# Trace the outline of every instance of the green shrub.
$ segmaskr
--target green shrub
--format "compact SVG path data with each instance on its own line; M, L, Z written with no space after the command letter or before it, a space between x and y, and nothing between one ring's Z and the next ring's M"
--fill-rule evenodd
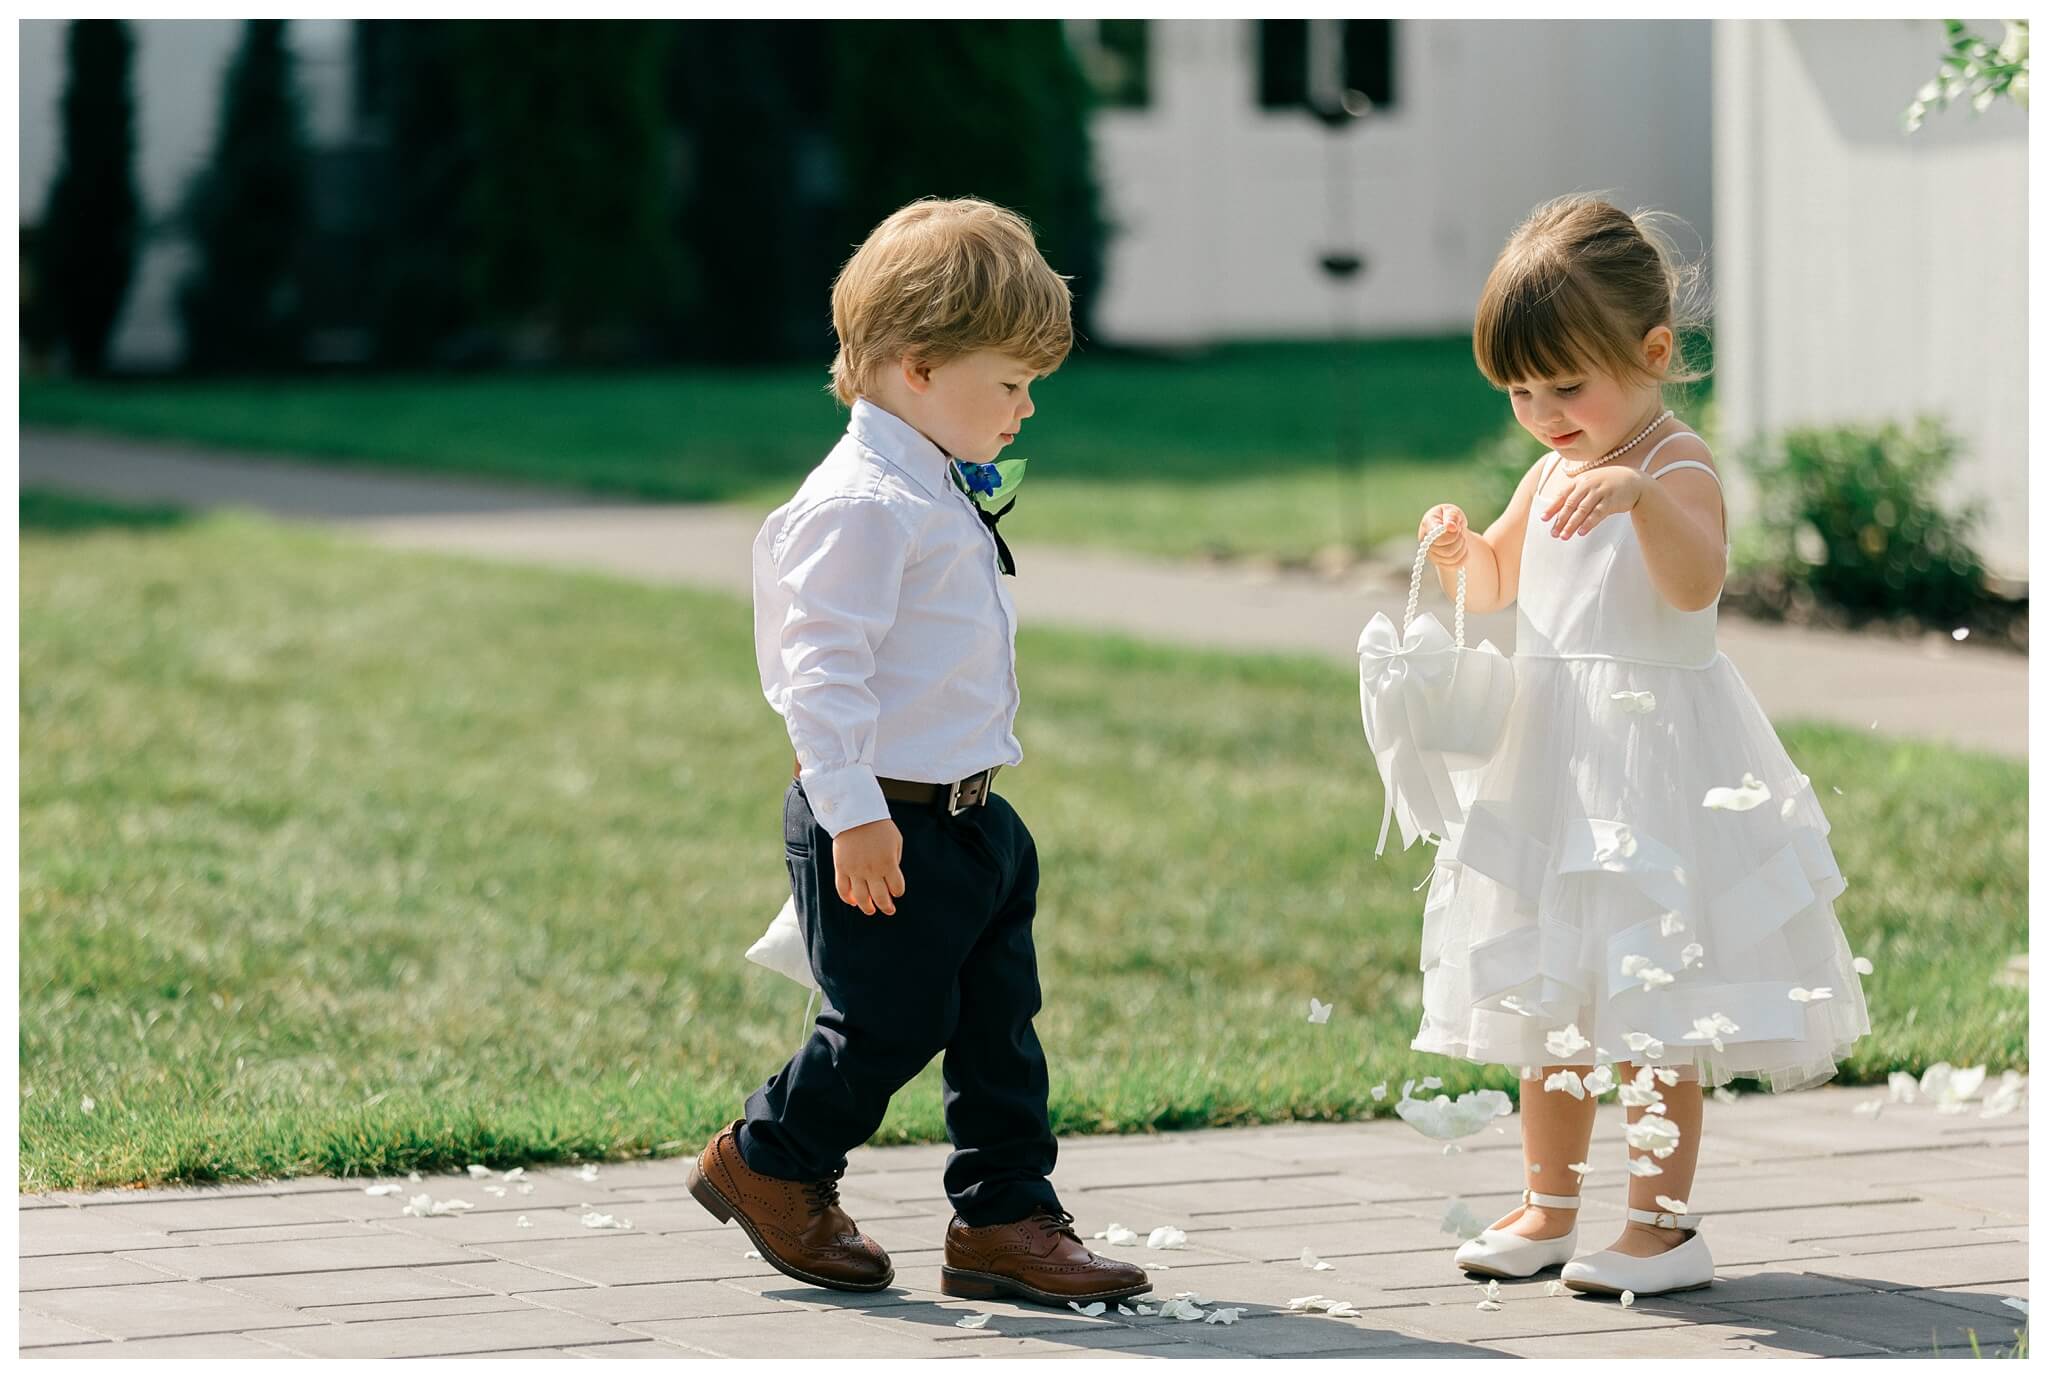
M1968 615L1983 597L1985 569L1970 539L1985 512L1980 501L1950 510L1937 493L1957 456L1960 442L1939 420L1922 417L1908 429L1896 424L1794 429L1752 448L1744 457L1759 485L1756 525L1741 544L1739 562L1745 575L1794 599L1802 589L1812 600L1856 616L1912 615L1937 626Z

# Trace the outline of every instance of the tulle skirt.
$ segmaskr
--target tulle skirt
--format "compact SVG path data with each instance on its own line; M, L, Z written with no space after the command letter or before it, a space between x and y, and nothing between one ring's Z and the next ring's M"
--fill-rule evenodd
M1818 790L1792 763L1746 683L1724 655L1702 669L1617 659L1515 657L1516 699L1495 755L1452 774L1467 816L1441 843L1425 906L1422 943L1423 1019L1413 1049L1516 1068L1620 1062L1681 1068L1711 1087L1742 1076L1786 1092L1824 1083L1869 1025L1866 1002L1834 904L1846 886L1830 847ZM1742 786L1746 774L1769 790L1755 807L1731 811L1702 805L1710 789ZM1551 1043L1571 1025L1587 1044Z

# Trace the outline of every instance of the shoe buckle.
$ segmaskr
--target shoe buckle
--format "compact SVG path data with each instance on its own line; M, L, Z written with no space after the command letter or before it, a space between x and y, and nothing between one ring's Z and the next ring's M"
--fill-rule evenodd
M1673 1229L1678 1228L1678 1217L1673 1213L1666 1211L1658 1211L1655 1217L1655 1222L1660 1228Z

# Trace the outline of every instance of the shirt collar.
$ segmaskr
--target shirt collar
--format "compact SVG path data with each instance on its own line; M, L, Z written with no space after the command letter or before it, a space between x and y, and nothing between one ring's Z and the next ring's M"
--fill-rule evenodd
M848 433L865 448L902 469L936 497L942 497L952 485L947 470L952 461L937 445L903 419L863 397L854 401L848 423Z

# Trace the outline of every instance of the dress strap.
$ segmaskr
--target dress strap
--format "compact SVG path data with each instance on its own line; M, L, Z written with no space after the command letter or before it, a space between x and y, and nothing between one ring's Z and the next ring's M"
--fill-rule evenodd
M1656 454L1666 445L1674 440L1686 437L1701 439L1697 434L1689 431L1680 431L1664 438L1652 447L1638 466L1640 470L1647 473L1649 464Z
M1537 487L1539 491L1547 481L1553 471L1562 458L1560 454L1553 451L1548 461L1539 475Z
M1719 475L1709 466L1697 460L1677 460L1647 475L1653 478L1660 477L1664 474L1677 470L1686 468L1697 469L1708 474L1719 487L1720 482Z

